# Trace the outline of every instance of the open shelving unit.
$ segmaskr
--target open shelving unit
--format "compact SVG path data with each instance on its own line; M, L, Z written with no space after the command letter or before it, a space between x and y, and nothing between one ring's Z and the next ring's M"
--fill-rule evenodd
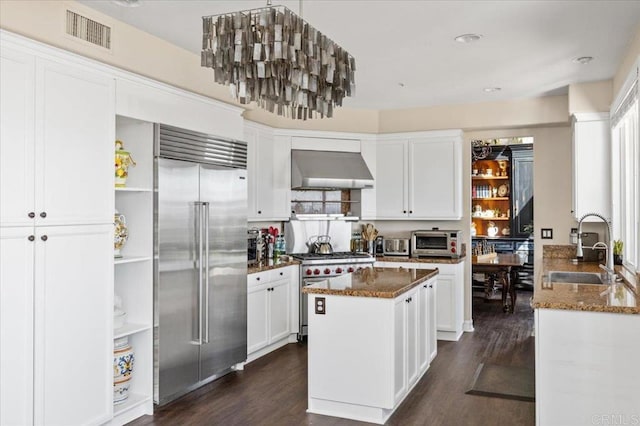
M119 425L127 423L145 414L153 414L153 213L153 123L117 116L116 121L116 137L123 142L125 151L129 151L136 165L129 168L126 187L115 187L115 206L118 213L125 216L129 235L127 242L121 250L122 257L114 258L114 291L122 300L122 308L127 314L125 326L114 330L114 338L128 337L129 344L134 352L134 364L128 397L124 402L114 405L114 416L110 424Z
M510 232L511 200L510 182L511 166L508 157L502 155L495 158L490 158L474 161L472 168L478 172L472 175L472 221L475 225L476 231L476 236L488 236L489 222L493 222L498 229L496 237L509 236ZM506 194L497 195L499 187L507 188Z

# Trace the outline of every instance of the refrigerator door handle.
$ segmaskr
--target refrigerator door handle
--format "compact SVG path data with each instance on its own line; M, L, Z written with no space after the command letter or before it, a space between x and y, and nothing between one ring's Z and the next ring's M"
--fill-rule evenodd
M204 256L205 264L204 270L205 274L204 284L205 288L205 298L204 302L205 310L205 320L204 324L205 330L203 343L209 343L209 308L210 304L209 297L209 231L209 205L208 201L203 203L204 224L205 246Z
M202 315L203 311L202 307L203 299L202 297L203 293L203 245L204 241L203 236L203 222L202 218L203 214L203 207L204 203L199 202L195 202L197 218L196 225L196 233L198 237L198 242L197 246L198 254L197 253L198 265L198 319L197 323L198 325L197 340L196 345L202 345L203 341L202 324L203 320Z

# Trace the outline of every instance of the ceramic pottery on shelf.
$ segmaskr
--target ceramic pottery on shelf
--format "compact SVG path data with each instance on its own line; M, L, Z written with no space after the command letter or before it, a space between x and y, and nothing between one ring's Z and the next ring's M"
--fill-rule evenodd
M134 353L131 347L128 343L128 337L125 337L114 340L114 360L113 364L114 370L114 405L125 401L129 395L130 381L132 376L134 360Z
M115 146L115 187L125 187L128 174L128 168L137 165L129 152L124 150L123 143L122 141L116 139Z
M126 224L126 220L125 216L120 214L116 211L114 215L114 257L122 257L120 251L125 244L128 238L128 229Z

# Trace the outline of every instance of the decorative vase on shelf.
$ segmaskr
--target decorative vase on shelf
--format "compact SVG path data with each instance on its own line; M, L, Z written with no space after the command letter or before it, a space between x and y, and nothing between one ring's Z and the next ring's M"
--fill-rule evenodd
M487 229L487 234L489 237L493 237L497 236L499 230L498 229L494 222L490 221L488 225L489 225Z
M132 376L134 360L134 353L128 342L128 336L114 340L114 355L113 359L114 377L114 404L122 403L128 398L131 378Z
M119 214L116 209L114 216L114 257L118 258L122 257L121 250L125 244L128 238L128 228L126 224L126 219L124 215Z
M124 150L123 142L119 140L116 140L115 145L115 186L121 188L126 186L126 182L128 175L128 168L137 165L129 152Z

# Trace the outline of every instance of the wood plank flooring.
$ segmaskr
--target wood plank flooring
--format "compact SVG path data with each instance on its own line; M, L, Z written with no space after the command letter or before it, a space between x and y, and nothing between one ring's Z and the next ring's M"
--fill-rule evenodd
M535 424L535 403L470 395L466 395L479 362L534 367L533 316L529 303L531 292L519 291L516 313L504 314L500 303L486 303L480 298L474 298L474 333L465 333L459 342L438 341L438 355L427 372L387 423L389 425L512 425L525 426ZM307 378L306 374L307 356L306 345L290 344L246 366L244 371L232 373L165 406L156 408L154 415L137 419L131 425L312 425L325 426L361 425L366 423L306 413L307 401Z

